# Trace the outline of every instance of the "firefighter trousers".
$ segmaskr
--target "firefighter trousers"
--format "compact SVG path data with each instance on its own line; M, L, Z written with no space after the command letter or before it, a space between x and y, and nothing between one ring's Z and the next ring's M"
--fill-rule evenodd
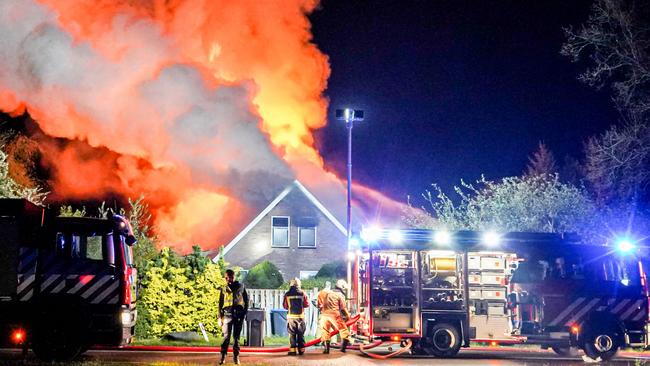
M349 339L350 334L348 329L340 314L321 313L319 321L319 327L321 334L321 341L325 342L330 341L331 338L329 334L332 330L338 329L340 336L342 340Z
M240 348L239 341L243 325L244 317L242 316L229 316L227 315L223 317L222 332L223 330L223 341L221 345L221 354L223 355L227 354L227 351L230 344L230 338L233 337L233 355L238 356L240 352Z
M287 328L289 336L290 344L290 352L304 351L304 347L305 343L304 338L304 333L306 329L306 325L304 319L300 318L287 318Z

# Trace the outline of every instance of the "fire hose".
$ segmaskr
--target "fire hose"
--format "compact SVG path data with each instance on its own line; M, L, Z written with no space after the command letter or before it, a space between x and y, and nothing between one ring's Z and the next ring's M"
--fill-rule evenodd
M363 354L369 357L376 359L384 360L393 357L397 356L410 350L412 346L412 339L407 339L404 347L402 347L396 351L385 355L381 355L370 353L365 351L369 349L374 347L367 347L371 345L359 345L359 351ZM383 342L378 343L382 344Z
M124 347L121 349L132 351L164 351L187 352L219 352L221 347L211 346L201 346L197 347L189 346L152 346L134 345ZM272 353L289 352L289 346L282 346L280 347L241 347L240 352L243 353ZM346 326L350 326L357 322L360 316L359 314L346 321ZM315 339L306 343L304 347L310 347L320 343L320 338ZM384 342L374 342L365 346L364 349L374 348ZM330 336L333 336L339 333L338 329L330 332ZM227 351L232 352L232 347Z

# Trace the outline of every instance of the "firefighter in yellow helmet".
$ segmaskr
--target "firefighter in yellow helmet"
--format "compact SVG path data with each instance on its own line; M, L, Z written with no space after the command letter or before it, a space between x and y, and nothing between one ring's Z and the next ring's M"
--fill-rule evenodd
M347 319L350 319L350 315L347 309L346 303L345 292L347 285L344 280L338 280L335 289L331 290L325 289L318 294L318 306L321 312L319 323L321 335L321 340L324 345L324 349L323 353L328 354L330 351L330 330L338 329L342 340L341 347L341 351L345 352L346 348L349 344L349 340L350 334L342 315Z
M223 336L223 342L221 346L221 359L219 364L224 364L231 337L233 338L233 362L239 365L239 350L240 352L239 340L243 324L248 308L248 295L244 285L235 280L235 272L231 269L227 269L225 273L226 285L221 289L219 300L219 322L222 328Z
M306 325L304 319L304 309L309 306L309 302L307 296L301 288L301 281L297 278L295 278L290 281L290 289L285 293L283 301L283 307L288 310L287 319L287 328L290 340L290 346L289 355L304 354L305 349L304 344L304 333L306 329Z

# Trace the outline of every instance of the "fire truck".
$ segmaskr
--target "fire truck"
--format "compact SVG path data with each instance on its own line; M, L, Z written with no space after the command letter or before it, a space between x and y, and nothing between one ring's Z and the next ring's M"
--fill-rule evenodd
M355 330L360 337L403 342L409 338L412 343L412 352L450 358L472 342L536 344L562 355L576 354L579 349L593 359L610 360L621 347L648 346L649 294L643 259L648 251L637 244L622 240L619 247L587 245L576 236L541 233L505 233L462 231L455 232L422 230L387 230L367 229L362 233L357 254L355 278L352 291L352 299L361 316Z
M136 270L133 265L131 246L136 242L129 222L123 217L115 215L109 219L57 217L50 211L21 199L0 199L0 346L21 347L26 351L30 346L37 356L44 360L66 361L72 359L94 345L120 346L129 343L133 335L136 318Z

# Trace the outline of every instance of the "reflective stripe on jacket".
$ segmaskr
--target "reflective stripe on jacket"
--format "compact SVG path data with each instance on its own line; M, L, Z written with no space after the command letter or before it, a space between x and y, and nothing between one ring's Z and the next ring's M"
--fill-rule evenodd
M307 295L302 290L297 288L296 286L293 286L285 293L283 303L283 307L288 310L287 318L304 318L304 309L309 306Z

